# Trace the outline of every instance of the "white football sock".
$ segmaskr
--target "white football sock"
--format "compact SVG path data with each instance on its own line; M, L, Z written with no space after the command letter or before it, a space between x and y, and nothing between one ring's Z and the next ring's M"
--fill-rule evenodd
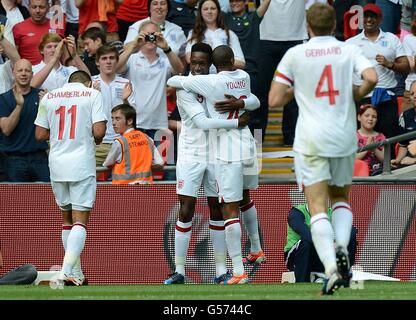
M185 275L185 266L188 249L192 232L192 221L187 223L183 223L178 220L176 224L175 231L175 272Z
M332 211L333 209L332 216L332 225L334 230L335 236L335 241L337 245L347 249L350 239L353 218L351 208L349 204L345 202L338 202L332 205Z
M250 202L250 203L244 206L240 207L242 219L244 223L245 228L247 231L250 240L251 248L249 252L256 253L262 250L260 240L258 226L257 211L253 201Z
M67 240L69 235L71 231L72 225L62 225L61 238L64 249L66 251L67 244Z
M67 239L67 250L66 248L63 264L62 271L68 276L71 274L72 270L84 247L86 238L86 226L80 223L75 223L72 228L70 233Z
M227 245L228 253L232 261L233 269L233 274L240 277L244 272L244 268L242 260L241 245L241 228L240 223L238 217L233 219L228 219L224 221L225 229L226 243Z
M225 229L223 220L219 221L209 220L209 226L210 236L213 248L214 255L216 268L216 277L219 277L227 272L226 264L227 248L225 236Z
M312 239L316 250L321 261L325 268L325 272L328 277L332 275L337 269L335 252L334 243L334 235L332 227L330 222L326 213L318 213L311 218L311 228Z

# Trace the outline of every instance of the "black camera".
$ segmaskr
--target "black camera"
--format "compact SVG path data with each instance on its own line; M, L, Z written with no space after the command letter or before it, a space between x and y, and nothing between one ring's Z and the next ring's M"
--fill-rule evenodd
M145 35L145 41L150 42L156 42L156 37L154 33L149 33L151 34Z

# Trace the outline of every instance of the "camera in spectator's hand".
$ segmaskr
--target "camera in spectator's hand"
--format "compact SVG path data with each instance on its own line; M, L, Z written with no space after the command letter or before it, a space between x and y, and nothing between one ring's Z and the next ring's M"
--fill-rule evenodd
M150 33L147 35L145 35L145 41L148 42L152 42L152 43L156 42L156 35L154 33Z

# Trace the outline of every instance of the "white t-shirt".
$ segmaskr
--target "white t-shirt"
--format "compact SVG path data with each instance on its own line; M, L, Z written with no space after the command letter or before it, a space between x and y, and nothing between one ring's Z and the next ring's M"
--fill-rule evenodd
M60 64L58 68L56 69L53 68L50 72L48 76L40 87L40 89L47 89L49 92L55 89L60 88L68 82L69 77L73 72L78 70L75 66L64 66ZM32 67L33 74L36 74L38 72L47 64L43 61L38 64Z
M4 36L13 46L15 45L14 38L12 30L14 26L15 25L20 22L24 21L24 18L17 6L12 9L6 12L7 19L5 27L5 31Z
M305 1L299 0L272 0L260 24L260 40L277 41L297 41L307 39L308 37L306 25L306 18Z
M109 84L103 81L100 75L96 75L92 77L92 82L99 82L100 86L100 90L102 95L103 101L104 110L107 120L108 118L106 133L102 143L112 143L115 139L121 135L115 133L111 120L111 110L116 106L123 103L122 95L124 86L130 81L126 79L119 76L116 76L114 80ZM134 87L132 93L128 98L129 104L135 107L134 98Z
M130 56L127 63L127 71L124 77L131 81L135 87L134 96L134 100L136 104L137 118L136 128L149 129L164 129L168 128L167 104L166 87L166 82L172 71L172 68L168 59L166 56L161 56L150 64L148 60L141 52L139 52Z
M8 91L12 88L13 82L13 76L11 64L10 59L3 64L0 64L0 94L2 94Z
M338 41L334 37L326 36L324 37L314 37L307 43L295 46L287 51L277 68L274 80L294 87L295 97L299 107L299 114L295 133L294 150L306 155L315 155L325 157L340 157L347 156L355 152L357 148L356 127L356 117L355 104L353 98L353 73L362 74L363 70L372 66L357 46Z
M204 34L204 38L202 42L209 44L213 51L217 47L221 45L227 45L227 35L224 29L219 28L214 30L207 29ZM233 51L235 60L239 60L240 61L245 62L244 55L238 38L236 34L231 30L229 30L229 46ZM186 54L191 53L192 46L197 42L194 40L191 42L187 42L185 52ZM215 67L211 64L210 73L216 73ZM188 41L192 35L192 31L191 29L188 35Z
M402 45L398 37L391 33L380 30L380 33L378 37L374 42L370 40L365 36L364 31L348 40L345 42L354 44L361 48L362 51L365 56L372 64L375 68L378 76L378 82L376 87L381 88L393 88L397 86L397 82L395 76L395 72L377 63L375 59L377 54L383 55L387 60L392 61L399 57L406 55ZM354 84L361 85L363 81L360 77L356 76L354 79ZM372 96L371 92L368 96Z
M92 127L94 123L107 120L103 108L103 103L101 93L94 89L88 88L79 83L69 83L60 88L52 91L46 94L41 100L35 124L39 126L50 130L50 143L49 162L51 181L80 181L86 179L87 177L96 175L95 146L94 138L92 132Z
M75 2L74 0L62 0L60 1L62 8L63 12L65 13L67 18L67 22L72 23L78 23L79 19L79 9L76 7Z
M413 58L416 54L416 38L413 34L409 34L403 38L403 47L405 52L407 56L412 56ZM416 80L416 73L414 72L410 72L412 73L409 73L405 81L405 89L409 91L410 91L410 87L412 82Z
M175 54L179 55L180 48L186 41L186 37L181 27L171 22L165 20L164 29L162 32L163 36L172 50ZM138 36L140 27L143 22L150 21L150 17L143 19L138 21L129 27L127 35L124 44L132 41ZM162 49L158 48L158 53L164 54Z
M227 113L219 113L214 109L215 102L224 100L225 94L229 94L239 98L251 96L250 87L250 76L244 71L239 69L234 71L223 71L217 74L204 75L200 75L189 77L181 77L182 85L185 90L194 92L206 97L206 104L208 113L211 118L220 119L235 119L243 113L243 110ZM213 150L209 150L219 159L225 161L238 161L255 158L256 156L256 150L255 141L248 127L241 129L222 129L218 130L218 138Z

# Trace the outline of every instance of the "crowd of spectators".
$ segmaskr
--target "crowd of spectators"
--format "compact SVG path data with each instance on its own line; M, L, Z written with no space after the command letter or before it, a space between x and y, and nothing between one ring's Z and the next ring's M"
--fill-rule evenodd
M175 104L175 92L166 85L168 78L175 74L188 74L190 47L197 42L206 42L213 48L225 44L231 47L235 56L234 67L246 70L250 74L252 92L259 97L262 106L251 114L250 130L261 130L264 139L268 122L268 95L270 84L277 66L286 51L308 39L305 12L314 2L324 2L334 6L337 16L335 35L340 41L349 41L360 46L367 57L376 67L380 81L373 93L357 104L357 115L361 105L372 105L377 119L374 131L388 138L414 129L410 114L415 111L411 83L415 80L416 30L416 1L408 0L268 0L258 1L238 0L47 0L0 0L0 181L49 181L46 161L48 145L36 143L33 134L35 118L39 101L46 92L62 87L73 70L86 70L93 78L94 87L103 94L108 121L106 138L103 145L97 148L97 167L102 165L117 135L112 128L111 111L117 104L128 103L137 111L136 127L153 139L166 163L173 164L175 157L166 148L174 144L173 132L180 132L180 120ZM294 100L284 107L282 128L284 143L290 147L293 143L298 110ZM400 143L399 154L392 153L394 167L415 163L409 160L413 155L406 148L413 145L410 140ZM361 143L368 144L371 139L361 139Z

